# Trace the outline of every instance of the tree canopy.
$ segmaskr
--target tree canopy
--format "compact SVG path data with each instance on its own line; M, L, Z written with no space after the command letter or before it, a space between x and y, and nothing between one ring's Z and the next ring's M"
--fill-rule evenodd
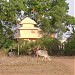
M43 31L45 33L49 35L50 33L54 33L62 31L66 31L66 27L64 26L71 24L75 25L75 18L71 16L67 15L68 9L69 9L68 5L65 0L8 0L10 1L4 0L0 0L0 23L1 21L0 26L0 37L5 37L6 34L6 38L7 37L9 36L13 33L12 29L12 25L13 27L16 23L17 24L18 19L22 20L24 18L27 16L28 16L33 19L37 22L37 26L41 28ZM23 15L21 11L25 12L23 13ZM5 36L4 33L6 33Z

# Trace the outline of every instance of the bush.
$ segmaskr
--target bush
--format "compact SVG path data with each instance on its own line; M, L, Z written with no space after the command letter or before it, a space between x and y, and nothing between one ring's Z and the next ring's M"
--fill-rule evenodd
M66 43L65 44L64 54L67 55L71 55L69 56L75 55L75 39L73 39L71 40Z
M47 37L42 37L44 38L39 39L39 43L40 45L45 47L47 50L50 56L51 55L58 55L59 51L60 51L59 48L60 42L57 40L59 39Z
M19 48L20 52L20 55L27 55L32 54L33 50L33 47L35 47L36 43L37 42L31 41L30 42L26 40L20 40L19 42L20 46L20 50ZM18 49L17 48L17 50L18 50Z
M49 54L52 55L58 55L59 51L60 51L59 48L60 42L56 39L55 38L51 40L51 42L50 40L46 46Z
M20 55L27 55L32 54L33 56L34 51L33 50L37 48L39 45L41 50L42 49L46 48L47 52L48 50L49 55L57 55L58 54L60 50L59 49L60 41L59 43L58 39L47 37L43 37L39 39L38 39L35 41L30 41L30 42L26 40L24 41L25 40L20 40L19 42L20 46L20 50L19 48L20 52ZM17 48L16 50L18 50Z

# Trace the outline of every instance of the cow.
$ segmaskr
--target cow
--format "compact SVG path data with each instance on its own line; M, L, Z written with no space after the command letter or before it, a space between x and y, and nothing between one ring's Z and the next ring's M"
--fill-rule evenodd
M50 56L49 56L47 51L45 50L37 50L36 53L38 59L38 56L44 57L42 58L46 61L47 58L50 62L51 60Z

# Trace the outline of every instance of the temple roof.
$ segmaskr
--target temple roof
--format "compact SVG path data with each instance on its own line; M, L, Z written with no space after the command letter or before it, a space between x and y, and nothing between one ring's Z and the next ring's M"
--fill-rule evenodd
M35 21L28 17L27 17L21 21L20 24L37 24Z

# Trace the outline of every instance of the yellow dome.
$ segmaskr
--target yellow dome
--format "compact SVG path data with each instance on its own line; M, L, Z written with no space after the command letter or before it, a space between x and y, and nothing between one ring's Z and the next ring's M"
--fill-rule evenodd
M21 21L20 24L37 24L35 21L28 17L27 17Z

